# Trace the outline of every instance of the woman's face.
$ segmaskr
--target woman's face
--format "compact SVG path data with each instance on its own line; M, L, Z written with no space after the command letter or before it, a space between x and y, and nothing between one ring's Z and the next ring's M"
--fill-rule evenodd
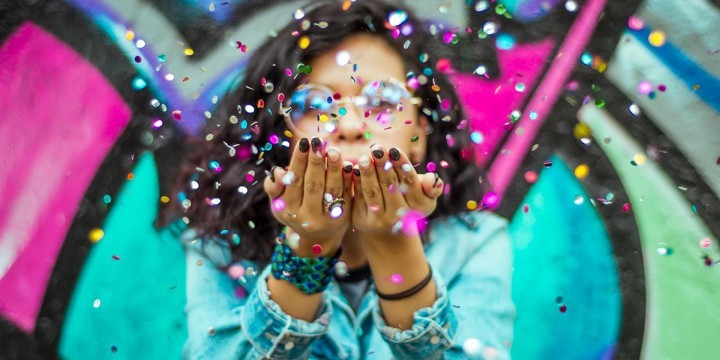
M342 158L355 164L360 156L369 154L372 148L381 147L386 150L392 147L402 149L414 163L420 162L425 158L426 138L424 127L428 122L416 106L407 98L402 101L402 111L396 106L388 107L382 112L380 108L362 107L345 99L362 97L360 93L377 91L379 87L372 89L368 87L393 79L405 85L406 72L403 60L397 52L380 37L366 34L358 34L349 37L335 49L329 51L313 59L310 63L312 71L307 77L308 83L322 86L329 89L344 109L340 109L334 132L323 132L320 137L327 141L328 147L335 147L342 153ZM309 111L307 115L294 120L295 126L306 131L291 138L292 149L302 137L316 137L318 125L323 125L317 119L319 112ZM350 60L349 64L340 65L335 57L339 51L348 52ZM341 98L337 99L338 93Z

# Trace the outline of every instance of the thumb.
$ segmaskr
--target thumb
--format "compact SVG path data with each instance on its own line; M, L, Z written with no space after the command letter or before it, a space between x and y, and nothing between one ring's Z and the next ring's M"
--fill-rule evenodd
M428 197L432 199L438 198L443 192L444 182L437 173L432 172L430 173L426 173L421 175L420 183L424 193Z
M266 172L266 177L263 183L264 189L269 196L271 200L281 196L284 191L285 186L281 180L285 174L285 170L274 165L270 171Z

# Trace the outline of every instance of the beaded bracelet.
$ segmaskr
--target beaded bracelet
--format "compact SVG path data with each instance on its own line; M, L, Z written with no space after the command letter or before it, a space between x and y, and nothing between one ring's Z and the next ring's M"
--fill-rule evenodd
M397 294L386 294L382 293L376 289L376 293L381 299L388 300L397 300L406 298L411 296L419 292L431 281L432 277L432 268L428 263L429 270L429 274L419 283L413 287L407 290Z
M283 231L272 255L271 267L272 275L277 279L282 279L290 282L303 292L309 294L314 294L324 291L328 286L335 273L334 266L337 263L342 252L342 247L338 248L337 252L331 257L313 257L305 258L297 257L285 241L285 236Z

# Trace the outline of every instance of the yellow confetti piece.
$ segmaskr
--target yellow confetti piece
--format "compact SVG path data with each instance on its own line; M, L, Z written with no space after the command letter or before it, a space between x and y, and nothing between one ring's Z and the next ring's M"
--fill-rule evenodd
M581 164L576 167L574 171L575 176L579 179L583 179L587 177L590 171L590 170L589 166L585 164Z
M589 138L591 137L591 130L586 124L582 123L577 123L573 129L573 134L576 139Z
M436 92L439 92L440 91L440 87L437 85L435 84L431 86L431 89Z
M190 48L185 48L184 50L184 54L187 56L191 56L194 55L194 50Z
M326 122L330 119L329 118L327 115L323 114L322 114L319 116L319 120L322 122Z
M477 202L473 200L469 200L466 205L466 207L470 210L475 210L477 207Z
M310 44L310 38L307 36L302 36L298 41L298 46L302 49L306 49Z
M350 7L352 3L351 1L347 0L343 3L342 8L343 11L347 11Z
M126 40L131 41L134 39L135 35L136 34L132 31L127 31L125 35Z
M645 161L646 159L644 155L642 154L635 154L633 157L633 159L637 165L642 165Z
M100 241L104 236L104 232L102 229L98 228L93 228L88 234L88 238L92 243L96 243Z
M287 130L285 130L284 133L285 136L289 138L293 138L294 136L294 135L291 131Z
M659 30L655 30L650 33L648 37L648 41L652 46L659 47L665 44L666 40L666 36L663 32Z
M160 199L161 203L165 204L169 203L170 199L168 196L164 196L163 194Z

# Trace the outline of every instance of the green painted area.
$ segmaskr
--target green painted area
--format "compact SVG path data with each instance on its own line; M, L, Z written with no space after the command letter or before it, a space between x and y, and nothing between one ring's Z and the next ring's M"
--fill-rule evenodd
M612 353L619 333L622 307L618 273L609 238L602 221L580 183L559 157L552 157L552 167L544 169L513 217L510 226L514 257L513 298L517 308L512 357L518 359L600 359ZM566 312L560 311L564 304Z
M643 357L647 359L703 359L716 358L720 352L720 343L717 339L717 333L720 328L720 312L717 308L720 301L720 267L705 265L704 255L718 260L717 242L703 222L692 210L692 206L677 187L685 184L674 184L659 166L645 156L643 150L608 112L594 107L591 103L580 108L579 119L591 128L593 136L604 151L618 173L630 200L639 231L644 260L647 304ZM713 240L710 248L702 248L699 243L704 237ZM631 160L639 165L633 167ZM667 254L664 249L672 249Z
M158 208L159 190L155 163L152 155L148 153L141 156L134 170L135 179L126 182L112 202L112 207L103 226L104 237L93 246L80 276L67 311L59 347L60 357L68 359L180 359L182 346L188 336L184 312L185 298L185 271L184 254L179 240L166 229L160 232L154 229L153 224Z

